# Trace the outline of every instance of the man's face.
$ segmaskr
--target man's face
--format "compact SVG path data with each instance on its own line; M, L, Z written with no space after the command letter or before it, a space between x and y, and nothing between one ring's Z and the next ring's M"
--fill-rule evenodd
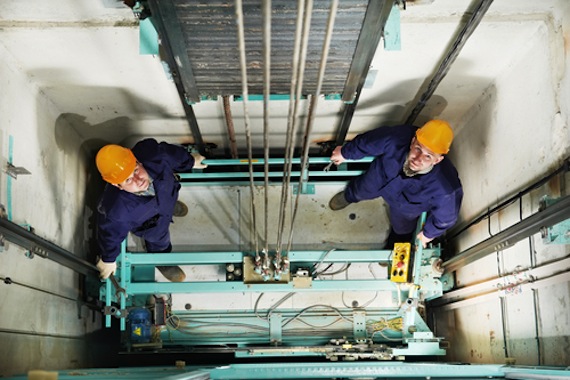
M130 193L136 193L141 192L147 190L150 184L150 178L147 172L144 168L143 165L137 162L133 173L125 180L122 183L115 185L121 189Z
M430 168L443 160L444 156L433 152L423 145L417 141L418 140L414 137L410 146L410 149L407 160L408 164L410 170L416 172L420 172Z

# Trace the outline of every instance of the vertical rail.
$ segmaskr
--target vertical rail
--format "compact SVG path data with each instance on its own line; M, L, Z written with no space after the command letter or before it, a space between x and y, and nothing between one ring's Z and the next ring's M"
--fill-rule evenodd
M420 270L422 261L423 251L423 246L421 241L414 235L415 247L414 259L413 268L413 283L418 286L420 282ZM427 213L423 212L418 220L418 223L416 231L418 232L422 230L427 218Z
M424 93L423 93L405 122L407 124L412 124L415 120L448 72L451 66L456 59L465 44L479 24L492 3L494 0L481 0L477 6L471 17L459 34L453 43L452 47L444 58L427 87Z
M12 177L9 175L7 175L7 219L12 222ZM9 136L8 153L8 164L12 164L13 162L13 150L14 140L12 135Z
M127 238L121 244L120 261L121 265L121 269L120 284L123 289L127 289L127 278L131 278L130 267L130 263L128 266L126 263L126 254ZM126 328L126 314L122 314L126 312L126 294L122 292L120 294L120 308L121 312L120 325L120 330L125 332Z

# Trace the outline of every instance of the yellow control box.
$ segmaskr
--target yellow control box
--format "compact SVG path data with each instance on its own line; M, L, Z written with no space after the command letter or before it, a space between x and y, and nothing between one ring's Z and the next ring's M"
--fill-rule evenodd
M408 275L410 266L411 254L411 243L395 243L394 248L392 254L392 265L390 271L390 278L392 282L404 283L408 281Z

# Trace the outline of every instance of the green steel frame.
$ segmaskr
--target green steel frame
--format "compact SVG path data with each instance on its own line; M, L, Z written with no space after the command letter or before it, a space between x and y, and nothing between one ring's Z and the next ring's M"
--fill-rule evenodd
M570 378L569 368L553 367L536 367L510 366L495 364L485 364L473 365L438 363L369 362L309 363L277 363L267 362L255 364L234 364L206 367L190 366L111 368L89 369L77 369L57 372L57 379L62 380L74 380L78 378L89 380L123 379L128 380L232 380L319 379L411 379L532 379L538 380L565 379ZM8 380L27 380L28 374L5 379Z
M114 292L114 287L110 279L101 287L100 298L105 302L106 326L110 328L112 317L120 318L120 328L125 331L129 309L139 300L153 294L200 293L242 294L249 293L284 293L284 300L291 294L311 292L332 294L345 291L391 292L393 300L398 300L399 307L353 307L335 308L325 305L316 305L300 310L288 308L251 310L172 310L166 322L167 329L162 329L160 343L164 347L222 346L231 348L237 357L324 356L331 360L380 359L385 360L413 355L445 355L445 350L440 347L440 338L435 338L417 310L421 302L441 296L445 287L453 282L434 265L440 258L440 248L424 249L416 243L409 283L397 284L389 279L356 279L346 280L313 278L309 275L299 275L295 270L318 264L347 263L381 263L387 266L391 264L392 250L375 250L291 251L285 254L290 266L291 281L242 282L238 281L197 281L177 283L155 281L145 268L154 274L154 267L160 265L211 265L224 267L228 264L241 265L255 256L255 252L194 252L159 254L128 252L124 241L118 261L118 283L125 293ZM316 164L331 164L326 157L309 158L308 166L291 175L299 177L300 193L307 193L309 177L330 176L321 185L331 184L331 178L357 176L362 171L348 171L343 163L334 173L327 170L309 171ZM220 178L228 180L247 177L249 173L230 172L220 173L179 173L181 180L192 180L191 184L201 183L212 184L211 180ZM230 166L249 165L249 160L232 159L228 160L204 160L210 166ZM269 165L285 165L285 159L269 159ZM252 165L265 165L264 159L254 159ZM418 231L425 221L425 212L418 222ZM224 181L215 185L235 185L235 182ZM271 171L270 176L282 176L283 172ZM291 164L301 164L301 159L291 159ZM370 162L374 158L368 157L360 162ZM302 280L303 286L294 280Z
M217 265L225 267L229 263L241 265L246 257L254 255L250 252L196 252L157 254L127 252L124 241L118 261L118 282L124 293L118 293L109 279L101 289L100 297L106 304L106 325L110 328L112 316L120 319L121 329L125 330L129 308L136 297L154 294L193 293L254 293L287 293L361 291L392 292L394 299L402 300L400 307L334 308L320 306L303 310L290 309L266 310L189 311L183 310L173 311L166 328L161 333L161 346L183 347L229 345L238 357L306 356L324 356L332 360L368 358L383 360L414 355L445 355L445 350L440 347L440 338L435 338L418 312L418 304L422 301L439 297L443 292L445 283L452 282L433 267L440 256L440 248L424 249L420 245L416 248L409 284L398 285L389 279L369 279L339 280L309 279L310 286L297 287L294 281L250 283L235 281L197 281L177 283L149 281L137 276L137 267L150 268L160 265ZM351 250L329 251L288 251L287 258L292 269L318 263L391 263L392 251L384 250L355 251ZM389 321L399 321L397 327L378 328L374 326L388 326ZM418 224L418 229L425 221L425 212Z

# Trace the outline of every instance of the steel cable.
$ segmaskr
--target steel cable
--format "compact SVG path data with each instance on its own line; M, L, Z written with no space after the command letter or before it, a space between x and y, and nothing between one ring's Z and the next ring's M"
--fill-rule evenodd
M257 255L258 252L258 245L256 221L255 196L255 189L254 185L252 148L250 124L248 108L248 91L247 68L247 63L245 51L245 38L244 27L243 6L241 0L236 0L236 19L238 30L238 44L239 48L243 99L244 117L248 155L249 167L249 177L251 196L251 204L250 215L252 223L252 231L251 235L254 243L254 248Z
M265 207L264 218L265 236L264 234L265 246L265 251L269 253L268 220L269 198L268 194L269 190L269 140L268 136L269 132L269 102L270 90L271 68L271 13L272 9L271 4L271 0L265 0L263 3L263 54L264 58L263 75L264 80L263 99L263 120L264 124L263 131L264 161L264 184L265 194L264 201Z
M321 90L326 67L332 34L338 6L338 0L332 0L328 19L325 37L323 44L320 64L317 82L314 95L310 97L309 115L307 120L303 144L303 151L301 165L301 171L308 169L308 159L310 143L310 135L312 131L318 100ZM292 214L287 249L287 253L291 250L295 220L297 214L302 184L304 180L304 176L300 175L299 180L298 189Z
M288 154L292 149L295 126L296 112L298 101L296 94L297 94L300 61L299 59L301 47L301 41L303 29L302 28L304 16L305 0L298 0L298 10L293 54L291 83L290 94L290 99L287 122L287 128L285 153L285 163L284 176L282 188L281 201L279 212L277 235L277 254L280 254L282 246L282 239L286 213L285 213L288 197L288 189L291 167L291 159Z

